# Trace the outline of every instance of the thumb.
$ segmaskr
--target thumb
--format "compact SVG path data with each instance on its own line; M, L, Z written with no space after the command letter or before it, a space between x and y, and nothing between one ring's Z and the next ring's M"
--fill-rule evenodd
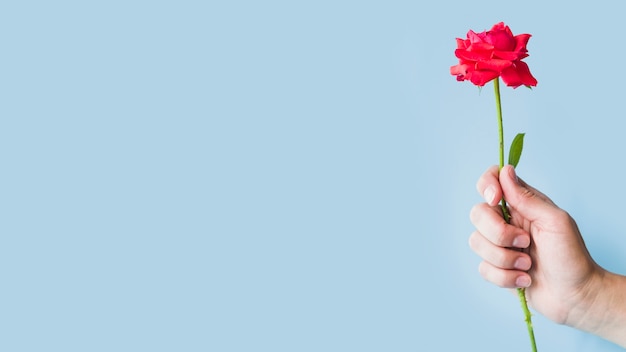
M505 199L510 207L527 219L531 221L535 221L545 217L557 208L555 204L545 195L527 184L517 177L514 167L510 165L506 165L501 169L499 177Z

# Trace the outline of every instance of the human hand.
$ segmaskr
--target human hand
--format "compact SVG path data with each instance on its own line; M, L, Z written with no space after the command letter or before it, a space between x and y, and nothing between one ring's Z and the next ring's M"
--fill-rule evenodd
M469 238L470 248L483 259L478 270L485 279L499 286L508 288L525 287L528 304L542 314L553 321L591 331L592 327L582 326L589 322L584 319L591 305L606 272L591 258L576 224L569 214L554 204L548 197L516 177L514 168L508 164L499 173L497 166L489 168L478 181L477 188L486 201L473 207L470 217L476 229ZM505 223L499 202L503 196L508 203L511 217L510 224Z

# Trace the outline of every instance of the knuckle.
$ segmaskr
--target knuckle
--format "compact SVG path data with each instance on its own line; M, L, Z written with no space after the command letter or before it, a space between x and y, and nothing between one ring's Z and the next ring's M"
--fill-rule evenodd
M564 210L560 209L557 209L555 213L553 218L555 222L556 222L562 226L565 226L571 224L572 220L571 215L570 217L569 213Z
M478 269L479 274L485 279L489 281L488 277L489 277L488 273L489 271L488 264L484 261L479 264Z
M477 204L473 206L470 211L470 219L473 224L475 224L479 211L480 204Z
M505 222L504 221L500 223L493 224L494 238L495 244L502 247L504 246L508 246L510 241L509 238L510 237L507 231L507 226Z
M509 288L514 287L514 280L511 280L507 274L506 270L500 269L495 267L484 261L479 264L478 270L481 276L487 281L493 284L502 288Z
M488 207L489 206L485 203L478 203L471 208L470 213L470 219L473 224L476 225L483 216Z
M507 255L506 250L498 250L493 253L493 260L492 264L497 267L502 268L506 268L509 261Z
M474 231L469 237L468 242L469 246L475 253L478 247L478 242L480 234L476 231Z

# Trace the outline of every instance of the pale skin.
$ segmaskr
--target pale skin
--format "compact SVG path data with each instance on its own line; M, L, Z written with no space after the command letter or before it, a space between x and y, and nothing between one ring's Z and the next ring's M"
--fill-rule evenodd
M605 270L594 261L587 249L574 219L566 212L558 207L546 196L517 177L512 166L507 165L499 172L497 166L489 168L477 181L477 189L486 201L471 208L470 218L476 229L469 238L469 244L473 251L483 259L479 266L479 272L487 281L504 288L525 287L529 305L536 311L558 324L564 324L596 335L626 348L626 277ZM504 221L499 203L503 196L508 202L511 219L510 225Z

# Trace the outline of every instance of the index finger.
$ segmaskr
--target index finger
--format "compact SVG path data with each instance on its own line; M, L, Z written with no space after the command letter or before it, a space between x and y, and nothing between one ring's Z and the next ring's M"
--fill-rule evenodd
M487 169L481 176L477 182L476 187L480 195L484 198L485 202L491 206L494 206L502 199L503 193L499 180L499 168L496 164Z

